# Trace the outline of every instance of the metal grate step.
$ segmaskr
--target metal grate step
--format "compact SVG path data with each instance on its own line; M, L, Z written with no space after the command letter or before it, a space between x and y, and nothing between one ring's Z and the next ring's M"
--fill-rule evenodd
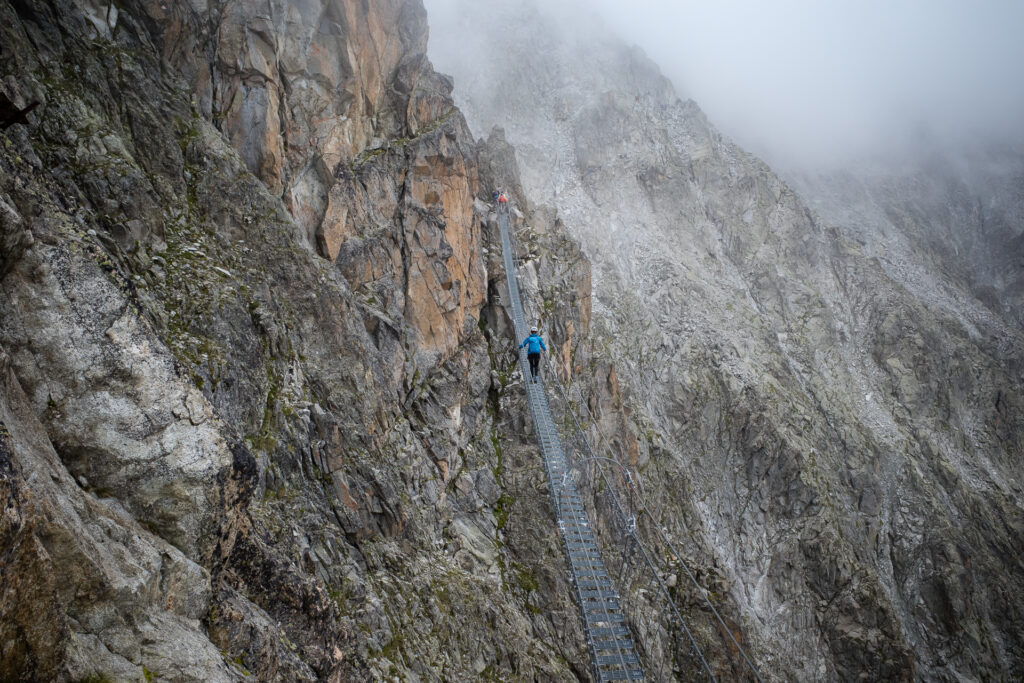
M586 621L588 626L591 624L604 623L625 623L625 617L620 614L601 614L597 615L588 613Z
M643 680L644 675L642 670L636 670L620 671L602 671L598 672L598 681Z
M602 601L593 602L592 601L584 605L584 612L590 615L611 617L615 615L620 608L618 602Z
M603 639L591 641L591 645L597 650L634 650L634 644L632 639L626 639Z
M594 627L587 630L594 638L601 637L628 636L631 634L627 627Z
M596 551L598 546L592 541L567 541L565 545L571 550L579 549L588 550L592 550Z
M630 632L620 611L620 597L609 578L580 496L573 481L565 476L569 466L546 398L544 381L541 377L539 382L525 381L523 385L548 479L550 493L554 504L571 580L574 585L586 635L589 644L595 676L598 681L642 680L643 674ZM511 245L508 214L499 212L498 220L508 287L508 306L517 338L524 338L527 330L515 268L514 254ZM519 360L524 380L528 375L525 351L519 350Z

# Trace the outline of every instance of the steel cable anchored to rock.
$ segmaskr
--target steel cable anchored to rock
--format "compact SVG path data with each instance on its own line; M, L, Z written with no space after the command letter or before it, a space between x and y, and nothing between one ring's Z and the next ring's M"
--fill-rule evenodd
M645 677L627 617L641 637L649 680L662 680L676 672L687 680L717 680L665 580L666 571L655 563L656 556L673 557L715 617L721 631L727 636L726 647L743 656L731 675L761 682L757 669L655 519L637 492L638 479L619 460L595 454L566 392L549 362L545 365L557 391L568 441L562 441L542 384L525 382L528 402L541 449L555 510L597 680L637 680ZM527 333L507 212L499 212L498 218L509 292L509 304L517 340ZM653 524L664 547L661 555L647 551L637 528L643 519ZM597 533L603 536L610 558L618 564L615 584L597 546ZM591 526L579 485L595 503ZM526 377L526 357L520 350L520 364ZM614 620L606 624L598 624L594 615ZM598 507L611 513L598 516ZM618 480L608 477L608 466Z
M596 543L596 539L581 498L568 474L569 468L544 390L544 383L539 382L524 382L528 403L548 478L549 490L554 505L560 535L584 629L593 669L597 681L644 680L644 673L622 608L620 596L615 590ZM504 263L508 280L509 306L517 339L525 338L527 331L515 269L509 232L507 211L501 211L499 217ZM519 349L520 366L525 378L528 372L526 350Z

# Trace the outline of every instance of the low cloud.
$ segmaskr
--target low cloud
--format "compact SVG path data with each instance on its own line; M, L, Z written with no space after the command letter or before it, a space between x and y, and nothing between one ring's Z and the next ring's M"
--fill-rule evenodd
M627 41L639 44L675 84L681 96L694 98L717 127L745 147L780 166L839 166L861 157L907 153L926 142L957 146L1024 141L1024 1L1011 0L704 0L700 2L671 0L545 0L537 6L556 15L560 24L580 12L599 12L609 27ZM452 26L460 0L427 0L428 13L445 16L442 25ZM508 0L475 0L476 8L507 5Z
M1024 134L1024 3L1017 0L775 0L726 0L677 2L672 0L593 0L593 5L623 37L642 46L684 94L696 100L719 127L749 149L785 165L834 165L862 156L908 151L925 139L958 145L1005 140L1020 141Z

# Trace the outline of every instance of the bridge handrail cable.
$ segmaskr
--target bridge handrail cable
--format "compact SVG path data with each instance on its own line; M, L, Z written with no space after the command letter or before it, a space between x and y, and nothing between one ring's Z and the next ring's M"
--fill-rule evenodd
M613 488L613 484L600 466L602 461L614 462L625 474L631 486L630 499L644 517L649 518L658 536L675 558L721 627L743 658L750 671L759 683L763 683L761 676L747 654L707 595L706 589L698 582L682 556L650 510L644 498L634 492L633 488L642 490L642 482L639 476L614 456L614 451L610 448L608 439L582 393L582 389L578 389L581 404L595 427L609 457L602 457L595 454L588 437L580 422L564 387L549 359L544 357L545 368L554 381L588 457L580 465L589 460L598 464L598 470L611 495L616 511L628 528L630 519ZM697 653L703 666L714 681L714 676L693 636L661 578L657 568L644 547L636 531L632 529L630 533L657 581L659 588ZM502 229L503 243L507 240L510 249L515 243L508 229L508 218L499 213L499 225ZM518 285L518 273L516 273L515 301L522 312L522 297ZM506 259L506 269L511 264Z

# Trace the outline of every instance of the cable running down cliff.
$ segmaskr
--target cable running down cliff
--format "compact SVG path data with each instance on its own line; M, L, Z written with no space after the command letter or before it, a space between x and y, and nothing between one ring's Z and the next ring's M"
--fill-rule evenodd
M526 382L528 399L534 391L543 403L537 406L531 401L530 408L537 425L537 409L541 410L547 426L554 429L553 412L559 412L563 431L554 430L558 459L555 469L548 467L549 484L557 509L563 490L570 490L590 541L595 541L582 506L582 499L595 504L595 515L603 508L609 515L601 515L599 528L603 546L609 549L618 588L628 591L625 595L615 594L618 612L628 617L641 636L648 666L658 668L647 672L651 680L663 680L666 670L686 676L690 680L705 679L714 682L716 677L665 581L668 574L682 571L717 623L724 650L740 657L728 665L730 677L761 682L761 678L754 664L688 567L682 555L665 533L645 502L636 475L609 452L603 455L595 453L577 411L581 405L607 448L607 438L580 392L578 405L573 403L550 362L545 357L545 364L555 390L556 410L552 411L542 387ZM525 332L525 303L514 268L516 244L509 230L507 213L499 211L499 224L517 339ZM641 537L641 526L645 526L650 541L662 546L651 552ZM539 439L549 438L538 426ZM520 361L526 377L525 360L521 355ZM561 478L551 479L552 471Z
M602 559L581 498L567 472L567 463L545 394L543 382L524 382L527 398L545 467L562 543L581 616L595 676L598 681L643 680L644 676L620 601ZM528 328L525 322L508 228L508 213L505 209L498 214L509 294L509 307L517 340L526 337ZM526 349L519 349L520 366L524 377L528 375Z

